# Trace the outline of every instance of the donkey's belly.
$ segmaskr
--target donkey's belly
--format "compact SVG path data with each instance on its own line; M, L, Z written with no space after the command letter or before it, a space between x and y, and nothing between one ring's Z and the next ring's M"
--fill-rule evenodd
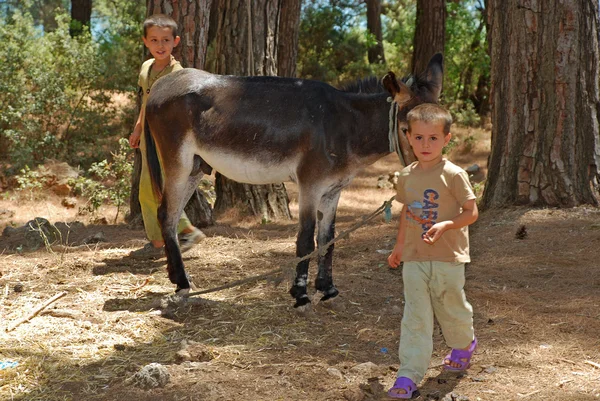
M263 184L278 183L288 181L296 181L296 173L299 157L295 156L281 161L268 160L268 158L248 158L248 156L216 150L208 150L204 149L200 151L200 156L212 167L217 171L227 177L233 180L241 183L258 184Z

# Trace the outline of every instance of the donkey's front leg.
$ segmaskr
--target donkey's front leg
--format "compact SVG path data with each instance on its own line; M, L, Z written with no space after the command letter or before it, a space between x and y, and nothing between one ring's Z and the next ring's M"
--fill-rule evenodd
M317 243L320 250L323 247L335 237L335 222L337 207L341 191L338 190L324 195L322 199L317 213L318 223L318 228ZM325 254L319 251L318 264L318 274L315 283L315 288L323 293L322 301L328 300L337 296L339 292L333 283L332 272L332 262L334 247L334 243L327 248Z
M315 247L314 238L314 234L316 222L315 207L313 202L303 202L302 195L300 196L300 210L299 214L300 226L296 243L296 257L304 257L314 251ZM308 271L309 265L309 260L305 260L297 264L296 271L296 277L293 285L290 290L290 294L296 299L295 308L309 304L311 302L307 294Z

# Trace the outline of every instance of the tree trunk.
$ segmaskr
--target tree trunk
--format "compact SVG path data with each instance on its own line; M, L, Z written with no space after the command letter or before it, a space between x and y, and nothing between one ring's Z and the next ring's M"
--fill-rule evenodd
M281 7L279 30L277 38L277 59L278 75L284 77L296 77L296 67L298 48L299 26L302 0L285 0L285 7Z
M91 31L90 30L90 26L92 7L92 0L71 0L71 14L70 35L73 37L80 35L84 32L84 27L87 32Z
M412 69L413 74L418 74L425 70L431 57L435 54L444 52L445 40L445 34L446 10L445 0L417 0L417 4L416 25L414 37L414 48L412 60Z
M208 41L208 34L210 11L212 0L194 0L181 2L176 0L147 0L147 16L162 13L169 15L177 22L181 39L180 44L174 49L173 56L185 67L202 69L204 66ZM185 211L192 224L200 228L215 224L213 212L209 203L201 191L196 190L185 207ZM138 149L135 153L131 192L129 222L135 223L141 220L141 209L139 203L139 182L141 170L141 156Z
M599 52L598 47L598 1L554 0L528 2L527 8L518 0L489 0L489 19L491 24L492 102L492 145L488 166L489 174L482 201L483 208L501 207L516 204L567 207L583 204L598 204L598 168L600 160L598 117L600 109L598 79Z
M280 18L283 0L214 0L219 2L217 9L219 13L215 44L216 59L215 63L216 73L221 74L247 76L257 75L274 76L278 74L277 61L278 39L281 35ZM264 220L279 219L290 219L289 200L285 188L282 184L256 185L238 183L230 180L220 174L216 174L216 182L215 186L217 198L214 210L219 213L237 205L242 207L244 213L261 216ZM292 38L288 43L297 44L297 38ZM296 33L299 29L293 28Z
M377 42L375 45L368 49L368 59L370 64L374 64L378 63L385 64L385 57L382 39L381 12L381 0L366 0L367 8L367 29L375 38Z

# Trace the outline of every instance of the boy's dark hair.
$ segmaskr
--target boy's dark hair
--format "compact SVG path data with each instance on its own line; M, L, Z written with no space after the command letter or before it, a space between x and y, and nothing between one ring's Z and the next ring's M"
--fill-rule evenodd
M170 16L163 14L154 14L145 19L143 25L143 36L146 37L148 29L155 26L163 28L170 28L172 32L174 37L178 36L178 28L177 24Z
M411 130L411 123L413 122L420 121L428 123L443 123L443 131L446 136L449 133L452 122L452 116L445 108L433 103L424 103L412 109L407 115L408 129L409 133Z

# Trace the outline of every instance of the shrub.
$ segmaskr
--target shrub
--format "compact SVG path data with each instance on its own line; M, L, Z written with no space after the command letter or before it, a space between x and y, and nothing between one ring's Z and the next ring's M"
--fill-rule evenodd
M123 138L119 142L120 147L117 152L111 153L112 157L112 161L104 160L92 164L85 177L81 177L71 181L75 193L87 197L88 201L84 207L80 208L80 213L91 212L94 216L100 207L106 203L115 205L118 209L114 219L115 223L117 222L121 209L129 199L131 186L131 175L133 166L129 159L130 153L129 144L127 140Z
M105 66L111 60L104 60L88 32L73 38L69 35L69 18L65 15L57 15L58 28L51 32L42 33L35 25L31 15L18 12L0 19L0 81L0 104L6 105L0 109L0 160L9 176L29 165L32 169L50 156L73 165L81 165L85 168L104 157L105 148L115 135L120 133L118 115L109 95L103 91L105 84Z

